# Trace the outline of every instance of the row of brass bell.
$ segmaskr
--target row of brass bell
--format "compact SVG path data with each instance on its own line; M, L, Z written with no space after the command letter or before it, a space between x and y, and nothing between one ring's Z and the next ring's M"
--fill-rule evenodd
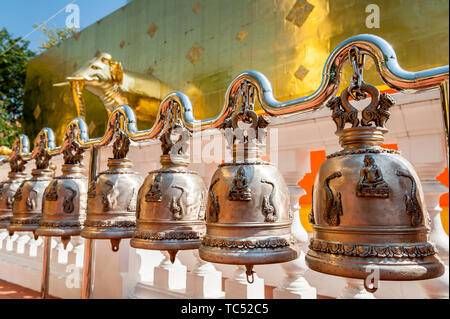
M112 240L113 250L118 250L120 238L131 238L130 246L143 249L167 250L173 263L177 250L198 249L201 258L209 262L246 265L248 281L253 278L253 265L285 262L298 257L291 240L291 225L294 213L289 210L289 193L282 176L276 167L260 159L269 121L266 116L254 113L255 86L244 80L233 97L234 111L221 127L233 154L233 160L219 165L211 180L208 191L197 173L188 169L189 157L187 150L190 133L182 124L180 106L172 100L168 120L161 136L161 169L150 172L145 181L131 169L131 162L126 158L130 142L126 135L118 129L114 146L114 157L108 160L108 170L101 172L88 188L81 164L82 149L73 138L69 140L64 152L65 163L62 176L51 179L51 171L46 168L33 170L33 178L22 183L16 192L9 231L31 230L40 236L60 236L66 243L71 236L80 235L86 238ZM381 280L413 280L434 278L443 274L443 267L429 238L429 224L420 182L411 164L394 151L381 148L390 107L395 103L388 94L382 94L374 87L364 83L362 90L371 95L371 103L362 112L362 121L358 117L358 112L348 101L348 89L327 104L332 110L343 150L330 155L317 174L313 192L313 207L310 218L314 231L306 261L311 269L329 274L355 278L367 278L367 266L378 266ZM43 194L42 217L39 221L39 211L28 209L26 198L33 192ZM10 193L23 175L13 170L3 192ZM35 209L39 208L39 197L35 197ZM352 128L344 128L346 123L352 124Z

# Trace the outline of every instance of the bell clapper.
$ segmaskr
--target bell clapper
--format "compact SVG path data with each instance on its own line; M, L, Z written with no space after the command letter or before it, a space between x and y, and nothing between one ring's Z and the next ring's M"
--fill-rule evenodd
M36 232L33 232L34 240L37 240L39 237Z
M168 250L169 255L171 263L174 264L176 256L176 255L178 252L178 250Z
M14 232L13 231L9 231L8 233L11 238L14 234Z
M63 244L64 249L66 250L67 246L70 241L71 237L69 236L62 236L61 239L61 241Z
M254 282L254 274L255 272L253 270L254 265L245 265L246 269L247 282L250 284L253 284ZM250 279L251 277L251 281Z
M119 247L121 239L111 239L110 242L111 242L112 250L113 252L117 252L119 249Z

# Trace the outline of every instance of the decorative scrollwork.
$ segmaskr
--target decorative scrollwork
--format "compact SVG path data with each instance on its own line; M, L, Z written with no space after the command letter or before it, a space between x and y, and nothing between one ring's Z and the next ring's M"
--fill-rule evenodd
M181 231L159 232L137 231L135 231L132 237L137 239L152 240L197 240L202 238L204 234L202 232L192 231Z
M68 195L64 197L63 206L63 212L67 214L69 214L73 213L74 209L74 199L76 196L78 192L78 191L66 186L65 189L67 194Z
M362 126L371 126L372 121L375 125L375 126L384 128L387 121L390 117L389 109L395 104L395 100L387 93L381 93L378 105L374 105L370 104L362 111L362 118L361 122Z
M14 200L20 201L21 200L22 200L24 184L24 182L22 182L18 188L15 194L14 195Z
M349 257L372 258L376 257L381 258L421 258L436 254L436 251L433 245L428 243L417 245L413 244L409 245L389 244L382 245L360 244L356 244L335 242L331 242L312 238L309 247L311 250L338 255L351 256Z
M13 217L12 219L11 217L10 225L38 225L40 221L40 219L38 218L20 219L17 219Z
M59 228L79 228L81 227L81 223L78 221L57 221L59 222L54 221L50 221L40 220L38 224L42 227Z
M137 207L137 203L136 190L134 187L131 193L130 197L128 201L127 210L129 212L135 212Z
M37 191L33 189L32 188L29 192L28 196L26 200L26 206L28 211L32 211L36 209L37 202Z
M19 135L18 139L15 142L12 148L13 151L10 157L9 161L11 172L15 173L19 173L24 171L25 169L25 164L28 162L24 160L24 159L22 155L27 152L28 152L28 139L23 135Z
M313 225L315 224L315 220L314 211L313 206L314 208L314 185L312 186L311 197L311 210L308 216L308 221Z
M57 188L58 184L58 180L54 180L51 185L49 190L45 196L45 199L48 201L55 201L58 199Z
M76 139L78 129L77 126L72 124L68 127L62 149L63 156L65 164L70 164L74 165L76 164L80 164L83 159L83 154L84 150L81 146Z
M209 218L211 222L217 222L218 220L219 215L220 211L219 197L214 194L213 188L216 183L220 181L220 179L216 178L211 184L209 188L210 205L209 208Z
M98 174L94 179L89 182L88 193L87 192L88 198L95 198L96 196L96 189Z
M185 214L186 210L186 208L182 200L182 198L186 190L182 187L174 185L172 188L180 189L181 193L177 199L175 197L171 199L170 206L170 210L175 220L179 220L182 219Z
M255 143L263 145L265 143L267 132L266 128L270 123L268 116L262 115L258 116L254 111L256 92L257 90L255 85L249 81L243 80L233 96L230 97L230 102L233 106L233 111L230 118L226 119L219 128L224 130L227 142L230 147L236 144L242 144L240 145ZM250 124L250 128L243 128L239 127L238 122L240 120L245 124Z
M114 220L85 220L84 222L84 226L87 227L92 227L113 228L118 227L123 228L135 228L137 224L133 221L124 220L120 221Z
M115 206L117 202L117 199L115 195L115 183L109 180L106 180L103 185L104 185L104 189L101 195L102 195L103 212L107 212L113 209L114 209Z
M161 144L161 148L164 155L181 155L186 156L188 151L189 145L189 141L191 134L184 126L182 120L181 112L181 108L179 104L174 100L170 100L167 112L165 115L166 121L165 127L160 137ZM174 135L178 135L178 139L175 141L171 140Z
M53 132L48 128L42 130L37 139L35 143L35 147L33 153L33 157L35 160L37 170L38 169L47 169L50 164L51 156L48 151L49 146L53 146L54 141Z
M338 130L344 129L346 123L350 123L353 127L357 127L359 124L358 113L357 109L350 105L345 106L343 105L340 97L335 97L327 102L326 106L332 110L332 118L336 125Z
M129 151L129 147L131 142L127 135L123 132L121 131L117 133L117 136L113 144L113 158L116 159L125 159Z
M415 227L419 226L422 222L423 218L423 213L422 208L417 198L417 188L416 183L413 176L407 172L402 171L397 169L395 172L397 176L401 176L407 178L411 181L411 189L409 193L407 191L404 195L404 201L406 209L406 212L409 217L411 226Z
M340 97L334 97L327 102L326 106L332 110L332 118L335 123L338 131L344 129L346 123L350 123L354 127L362 126L365 127L372 126L374 123L376 127L385 128L385 124L390 117L389 109L395 104L395 100L387 93L380 94L379 90L375 87L363 82L360 88L362 92L366 92L370 94L371 98L370 104L361 112L362 117L360 122L358 118L358 110L349 103L349 93L347 89L344 89Z
M351 155L360 154L379 154L383 153L390 154L400 154L400 151L390 149L378 148L358 149L342 150L331 154L327 156L327 159L333 158L335 157Z

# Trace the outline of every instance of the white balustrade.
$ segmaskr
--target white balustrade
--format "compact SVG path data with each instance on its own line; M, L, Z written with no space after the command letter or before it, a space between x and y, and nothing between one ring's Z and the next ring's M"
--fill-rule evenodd
M309 152L316 150L325 150L329 153L339 150L338 139L334 134L335 127L327 109L287 118L273 118L269 130L267 155L277 164L285 179L290 193L291 208L294 212L293 231L300 257L288 263L255 266L254 284L248 284L244 266L215 264L202 261L195 250L180 251L173 265L166 252L136 249L129 247L129 240L122 240L119 252L112 252L109 240L95 240L93 287L93 298L264 298L269 296L272 288L274 298L314 298L321 296L336 298L448 298L448 237L443 229L440 217L439 197L448 190L435 180L447 163L439 91L433 90L412 95L394 94L398 106L391 109L391 118L387 125L390 131L386 136L386 144L396 143L402 153L415 167L421 179L427 208L431 221L431 241L435 243L447 270L444 276L432 280L408 282L380 282L379 288L373 295L364 289L362 280L345 278L323 274L308 269L304 261L308 239L312 235L307 233L300 223L298 199L304 192L297 184L310 169ZM16 233L11 238L5 230L0 230L0 278L35 290L40 290L43 242L41 238L33 239L31 233ZM63 250L58 238L52 239L50 294L64 298L77 298L81 297L80 280L84 250L84 238L73 237L67 250ZM229 152L222 149L219 153L212 145L225 144L220 133L216 130L194 135L191 148L197 149L191 169L198 171L208 189L212 175L220 162ZM160 145L156 142L149 142L142 145L132 144L129 158L133 161L135 170L145 177L149 171L159 168ZM100 151L100 170L106 168L104 159L111 155L110 147ZM10 167L3 165L0 169L0 176L5 176ZM358 101L357 107L365 104Z

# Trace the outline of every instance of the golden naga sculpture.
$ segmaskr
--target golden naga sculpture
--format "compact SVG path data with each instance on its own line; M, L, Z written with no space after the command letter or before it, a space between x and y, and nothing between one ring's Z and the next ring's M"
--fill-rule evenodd
M70 86L72 91L73 100L77 110L77 116L85 120L86 110L82 97L83 88L99 97L109 115L117 106L126 104L132 107L136 112L138 119L144 121L154 121L160 104L166 94L174 90L153 76L140 74L124 70L120 62L115 61L111 55L107 53L99 53L82 67L70 76L66 78L67 82L54 84L54 86Z

